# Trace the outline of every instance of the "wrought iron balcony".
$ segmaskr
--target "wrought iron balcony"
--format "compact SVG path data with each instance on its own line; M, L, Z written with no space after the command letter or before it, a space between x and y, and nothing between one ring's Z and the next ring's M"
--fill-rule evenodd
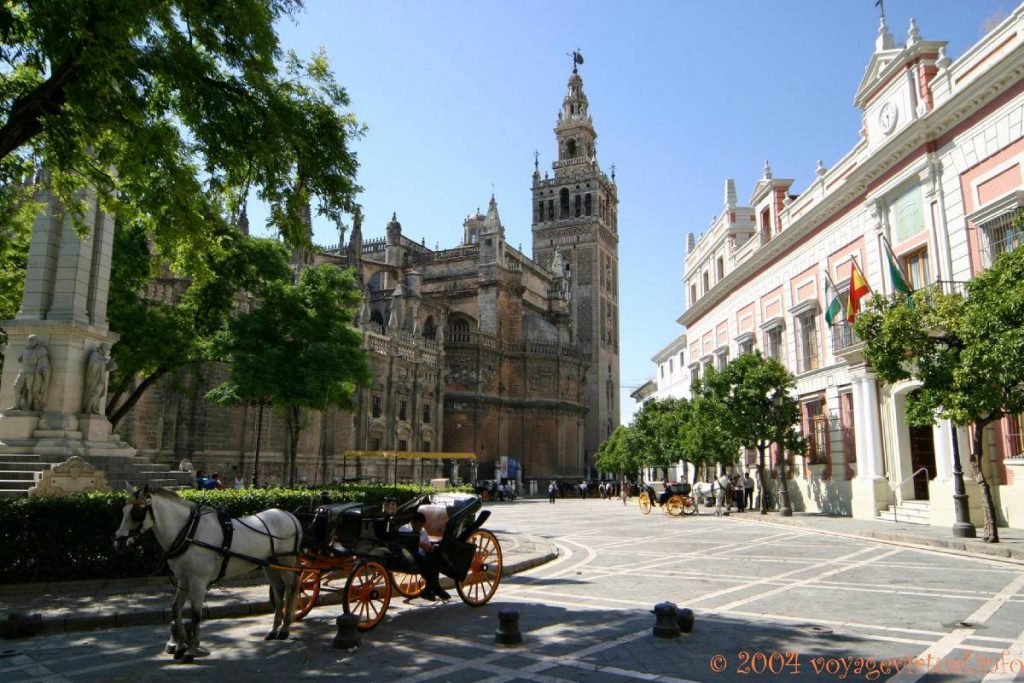
M831 329L833 350L833 354L837 355L862 343L855 333L852 324L844 320L836 323Z

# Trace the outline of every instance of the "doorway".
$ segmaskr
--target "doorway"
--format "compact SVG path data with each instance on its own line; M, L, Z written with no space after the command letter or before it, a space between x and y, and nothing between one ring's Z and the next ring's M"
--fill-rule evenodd
M928 481L936 476L935 447L932 426L921 427L915 426L909 426L909 434L911 463L912 471L916 472L922 468L926 468L927 472L920 472L914 475L913 481L914 491L914 500L929 500Z

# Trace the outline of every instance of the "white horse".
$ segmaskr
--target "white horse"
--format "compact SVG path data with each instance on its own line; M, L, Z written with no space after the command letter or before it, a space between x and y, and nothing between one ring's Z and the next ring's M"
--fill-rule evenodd
M691 494L698 503L698 511L699 509L699 501L708 496L714 496L716 505L715 515L723 515L723 504L732 489L732 482L728 475L723 475L710 483L704 482L698 482L693 485ZM724 514L728 515L728 505L725 506Z
M115 535L115 547L130 547L142 533L152 529L177 582L177 589L171 608L172 620L171 637L166 646L167 653L190 663L199 653L199 628L205 594L211 583L262 567L270 583L275 605L284 607L275 611L273 628L264 639L287 639L292 618L298 573L288 568L297 567L302 533L301 525L294 515L278 509L272 509L242 518L221 521L215 509L186 501L171 491L147 486L142 492L136 491L134 500L124 506L121 524ZM191 601L191 620L187 630L180 614L186 597Z

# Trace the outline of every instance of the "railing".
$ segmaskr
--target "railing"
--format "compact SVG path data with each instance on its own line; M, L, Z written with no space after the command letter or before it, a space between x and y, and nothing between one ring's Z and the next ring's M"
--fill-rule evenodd
M555 344L514 339L500 339L494 336L482 333L465 331L454 331L446 333L446 344L461 344L478 345L488 348L498 349L507 353L525 353L543 355L550 355L575 356L580 354L579 348L571 345Z
M927 477L928 471L928 467L920 467L908 476L896 484L889 484L891 491L892 498L893 516L894 524L898 523L897 515L896 492L903 484L917 477L917 475L924 471Z
M838 354L854 346L863 343L855 333L852 324L847 321L839 321L831 327L833 350L833 354Z

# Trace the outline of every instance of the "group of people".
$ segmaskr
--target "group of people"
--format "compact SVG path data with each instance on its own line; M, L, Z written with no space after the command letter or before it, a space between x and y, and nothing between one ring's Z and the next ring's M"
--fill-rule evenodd
M229 488L222 480L219 472L214 472L207 477L203 470L197 470L195 477L195 488L199 490L216 490ZM240 472L236 467L233 471L233 479L230 488L237 489L242 489L246 488L245 481Z

